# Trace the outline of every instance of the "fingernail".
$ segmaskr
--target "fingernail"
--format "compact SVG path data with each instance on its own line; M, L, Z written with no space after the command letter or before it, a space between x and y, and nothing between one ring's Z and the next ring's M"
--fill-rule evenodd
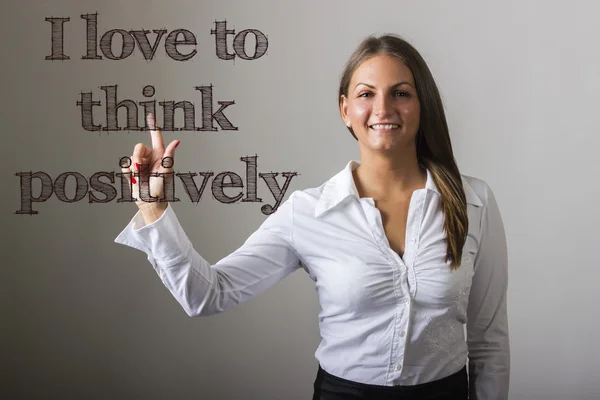
M135 166L137 171L138 170L139 172L139 165L136 161Z
M136 184L137 182L135 178L133 177L131 177L131 180L133 184Z
M177 148L179 146L180 142L177 142L176 146L175 144L175 148Z

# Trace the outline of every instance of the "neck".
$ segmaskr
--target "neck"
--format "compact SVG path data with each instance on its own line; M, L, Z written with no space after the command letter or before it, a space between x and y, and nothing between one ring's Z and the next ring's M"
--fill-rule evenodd
M401 155L392 155L388 156L383 154L363 153L361 155L360 165L353 171L354 180L360 197L368 197L378 201L399 200L411 195L414 190L421 189L425 187L427 176L426 170L419 165L417 159L415 150Z

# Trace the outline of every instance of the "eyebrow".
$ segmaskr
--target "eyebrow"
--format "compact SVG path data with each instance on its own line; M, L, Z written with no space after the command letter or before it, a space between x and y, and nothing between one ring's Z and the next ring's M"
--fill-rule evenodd
M391 87L394 88L400 86L404 84L408 85L412 87L412 86L409 82L405 81L397 83ZM374 89L375 87L372 85L365 83L359 83L355 86L355 90L359 85L364 85L370 88Z

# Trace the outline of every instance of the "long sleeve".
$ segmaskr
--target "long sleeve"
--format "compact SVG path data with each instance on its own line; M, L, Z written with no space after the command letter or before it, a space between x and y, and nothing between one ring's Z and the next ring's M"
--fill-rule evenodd
M288 200L281 204L275 213L271 214L253 234L234 252L212 265L196 252L180 224L170 204L159 219L145 226L139 211L132 219L125 229L116 237L115 242L135 248L144 252L164 284L189 316L206 316L225 312L263 292L300 267L299 259L294 249L292 238L293 230L293 193Z
M507 309L508 262L505 232L498 205L490 188L486 185L487 198L484 207L481 224L481 238L479 250L475 260L473 280L467 313L467 339L469 358L470 400L508 400L510 372L510 354Z

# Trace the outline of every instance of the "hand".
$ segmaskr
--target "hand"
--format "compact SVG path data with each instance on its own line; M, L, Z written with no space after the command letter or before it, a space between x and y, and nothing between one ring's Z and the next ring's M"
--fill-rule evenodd
M164 178L161 176L150 176L155 173L168 173L173 172L174 158L174 151L181 141L177 140L172 141L165 149L161 132L156 127L154 115L148 114L147 119L147 123L151 133L152 149L142 143L138 143L134 148L131 158L132 164L129 168L122 168L123 173L134 172L131 178L132 186L132 195L136 200L136 204L141 211L160 210L166 209L168 204L166 201L146 201L151 197L157 197L159 200L164 198ZM140 195L140 182L145 182L144 186L146 194L142 193L143 199ZM171 157L165 161L166 169L163 165L164 157ZM147 193L149 187L149 196Z

